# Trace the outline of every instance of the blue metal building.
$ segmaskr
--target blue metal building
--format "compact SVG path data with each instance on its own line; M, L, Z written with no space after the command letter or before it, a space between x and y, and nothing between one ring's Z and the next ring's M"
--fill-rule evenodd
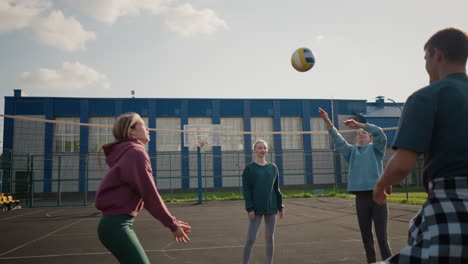
M178 99L154 98L72 98L50 97L27 97L21 95L21 90L14 90L14 96L5 97L5 115L36 117L51 120L55 120L66 117L81 123L89 123L93 117L116 117L125 112L136 112L147 119L149 128L161 128L158 124L158 118L176 118L178 129L188 124L190 118L204 118L214 124L221 124L224 118L237 118L243 122L240 126L246 132L252 131L252 120L258 117L271 119L272 131L293 131L285 127L289 117L300 125L295 128L304 131L314 131L323 130L323 127L313 127L321 122L311 122L319 117L318 107L325 109L332 117L339 130L343 128L338 122L357 115L381 127L397 127L401 110L393 103L385 103L383 97L378 97L376 102L369 103L365 100L284 99ZM39 176L44 180L39 189L44 192L54 191L53 185L54 161L53 156L58 153L55 140L57 131L52 123L44 123L38 126L20 126L17 119L4 118L4 154L9 151L34 154L43 156L39 163L43 173ZM79 151L75 151L78 167L77 176L79 180L78 190L82 191L86 188L85 183L86 171L89 166L89 160L85 157L95 150L90 147L90 128L81 125L77 132ZM312 134L302 134L300 140L302 146L297 149L301 151L301 164L304 168L304 184L321 183L314 171L314 156L311 154L315 148ZM213 176L211 187L222 187L226 185L222 175L226 157L221 147L212 147L212 156L210 160ZM190 180L191 172L190 167L189 148L182 147L176 152L181 179L178 188L190 188L194 186ZM283 177L286 170L282 135L273 135L274 159L280 170L280 184L294 184L295 182L286 183ZM251 161L252 136L243 135L243 164ZM149 144L148 151L151 157L155 157L161 151L157 144ZM158 166L162 166L156 158L152 158L152 163L155 173L155 179L158 180ZM385 131L390 144L395 134L395 130ZM150 135L151 142L157 142L156 132L152 131ZM8 180L6 174L3 175L4 190ZM335 157L335 165L340 166L339 156ZM180 134L180 142L183 147L184 135ZM342 182L341 176L338 172L337 181ZM27 130L27 133L20 130Z

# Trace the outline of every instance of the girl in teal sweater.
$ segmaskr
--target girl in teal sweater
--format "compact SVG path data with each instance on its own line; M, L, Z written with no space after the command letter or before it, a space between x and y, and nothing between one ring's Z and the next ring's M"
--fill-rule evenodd
M370 124L363 124L351 119L342 122L349 127L358 128L356 135L356 145L351 145L341 136L333 125L327 114L323 109L319 108L319 113L326 124L336 150L338 150L349 164L348 192L352 193L356 195L356 210L361 234L368 263L372 263L376 262L376 257L372 229L372 222L374 222L375 229L382 259L385 260L391 256L391 251L387 235L388 209L386 203L379 205L374 202L372 197L374 187L377 181L382 174L383 168L382 162L385 152L387 139L384 133L380 127Z
M244 197L245 201L245 207L248 214L249 223L248 227L247 240L243 252L243 263L247 264L249 261L253 245L256 239L257 234L262 218L264 218L265 224L266 253L267 263L273 263L274 243L274 234L276 223L276 216L279 211L280 220L284 216L282 199L282 195L279 189L278 182L278 167L273 163L267 162L265 158L268 152L268 144L263 140L259 140L253 145L253 150L256 155L255 162L248 164L245 168L242 176Z

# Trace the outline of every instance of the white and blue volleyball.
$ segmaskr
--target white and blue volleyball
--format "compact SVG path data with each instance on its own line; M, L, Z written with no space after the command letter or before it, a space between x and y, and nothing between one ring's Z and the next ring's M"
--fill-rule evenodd
M301 72L305 72L309 70L314 66L315 62L315 58L311 50L307 48L299 48L292 54L291 61L292 66L298 71Z

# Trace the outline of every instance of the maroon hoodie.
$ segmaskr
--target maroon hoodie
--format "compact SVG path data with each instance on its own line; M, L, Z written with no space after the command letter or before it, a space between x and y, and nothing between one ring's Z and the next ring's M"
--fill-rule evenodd
M173 232L177 230L176 219L169 212L158 192L152 174L152 170L150 160L143 143L136 139L129 139L116 142L103 148L106 158L106 162L110 169L100 184L96 194L96 208L102 211L104 215L119 215L123 214L132 216L136 216L143 206L157 219L160 221Z

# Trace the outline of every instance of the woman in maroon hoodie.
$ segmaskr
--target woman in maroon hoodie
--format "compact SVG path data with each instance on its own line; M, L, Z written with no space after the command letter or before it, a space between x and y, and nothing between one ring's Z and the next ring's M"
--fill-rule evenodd
M103 146L109 170L100 184L96 196L96 208L102 211L103 215L99 223L98 230L99 237L104 246L118 259L120 263L143 264L150 263L132 227L134 218L143 207L166 227L172 231L176 241L184 243L191 241L186 233L190 232L191 227L186 223L178 220L170 214L158 192L153 178L150 160L144 146L149 140L149 132L142 118L137 113L128 113L120 116L116 121L113 127L113 134L116 141Z

